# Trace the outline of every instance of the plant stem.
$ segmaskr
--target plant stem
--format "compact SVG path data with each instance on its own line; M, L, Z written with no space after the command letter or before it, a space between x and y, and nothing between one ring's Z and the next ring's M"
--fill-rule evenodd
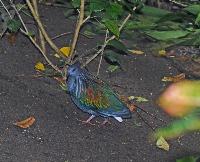
M98 51L90 58L81 66L84 67L88 64L94 59L101 53L103 52L108 43L112 40L116 38L116 37L114 34L113 36L106 40L102 46L99 50L100 51ZM130 12L123 21L119 28L119 32L120 31L122 30L124 26L130 18L131 16ZM136 9L136 7L134 7L133 10L134 12Z
M57 46L53 43L45 30L42 23L41 22L41 21L39 17L35 12L33 7L29 0L26 0L26 2L33 16L35 21L36 21L38 26L42 33L44 37L52 49L61 56L62 56L62 51L61 53Z
M60 73L62 73L62 71L56 66L52 63L43 51L33 38L31 37L29 33L30 33L27 28L21 16L16 8L16 7L12 2L11 0L10 1L12 7L15 11L18 17L21 22L24 29L25 30L21 29L20 29L22 33L24 33L27 37L28 35L28 37L34 45L40 52L43 56L49 65L55 70Z
M6 11L8 14L11 19L12 17L10 13L2 1L3 0L0 0L1 3L3 7Z
M103 57L103 49L101 52L101 55L98 67L96 76L100 75L99 74L102 61ZM104 39L104 44L105 44L108 37L109 32L107 28L106 32L105 41Z
M41 48L46 55L46 53L45 40L43 35L40 29L39 30L39 36L40 40ZM36 0L32 0L33 7L37 16L39 17L38 7L37 2Z
M79 34L80 29L84 21L83 18L84 20L84 12L85 0L81 0L80 11L79 16L78 18L76 27L74 35L73 40L71 47L69 58L68 63L70 63L73 58L74 51L76 46Z

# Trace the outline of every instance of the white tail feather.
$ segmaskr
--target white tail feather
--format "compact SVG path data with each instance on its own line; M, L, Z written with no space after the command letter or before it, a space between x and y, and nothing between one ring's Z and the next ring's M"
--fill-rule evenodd
M122 122L124 120L120 117L114 117L117 121Z

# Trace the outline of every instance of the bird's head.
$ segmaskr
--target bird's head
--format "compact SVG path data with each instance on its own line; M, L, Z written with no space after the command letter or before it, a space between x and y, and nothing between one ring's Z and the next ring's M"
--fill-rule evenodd
M74 64L69 66L68 69L68 75L71 76L75 77L76 76L80 76L81 72L82 74L82 70L80 64L81 63L76 63Z

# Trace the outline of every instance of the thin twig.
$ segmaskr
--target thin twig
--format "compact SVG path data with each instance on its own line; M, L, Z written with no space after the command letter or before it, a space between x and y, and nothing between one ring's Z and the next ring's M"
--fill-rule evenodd
M172 3L173 3L178 6L183 7L187 7L188 5L178 2L174 0L167 0Z
M6 11L11 19L12 19L12 17L10 13L7 8L2 1L3 0L0 0L1 3L3 7Z
M167 122L162 119L157 117L153 114L152 114L140 107L136 105L134 105L136 108L142 111L148 115L154 118L155 119L156 119L164 123L165 123Z
M57 53L61 55L59 56L62 56L62 53L58 48L51 40L43 26L43 24L42 24L40 19L35 12L33 7L29 0L26 0L26 2L33 16L35 21L36 21L38 26L42 33L45 39L53 50Z
M106 40L102 46L99 50L99 52L98 50L96 54L95 54L85 62L82 66L83 67L84 67L88 64L100 54L103 52L108 43L112 40L116 38L116 37L114 34L113 36ZM119 31L121 31L128 20L130 19L131 15L130 13L129 13L122 23L120 27L119 26ZM134 7L133 10L134 12L136 9L136 7Z
M70 63L73 58L74 52L77 42L79 34L79 32L84 20L83 21L84 17L84 14L85 0L81 0L80 11L79 16L78 18L76 27L74 35L73 40L71 47L69 58L68 63Z
M40 40L41 48L46 55L46 53L45 40L43 35L40 29L39 30L39 36ZM33 7L37 16L39 17L38 7L37 2L36 0L32 0Z
M51 40L54 40L63 36L70 35L68 34L73 34L73 32L64 32L66 33L62 33L51 38ZM94 38L89 36L88 36L85 34L80 32L80 35L82 35L87 38L90 39Z
M100 59L98 67L96 76L98 77L100 70L101 65L103 57L104 50L102 50L101 53ZM108 37L108 34L109 32L107 28L106 32L105 41L104 39L104 44L105 44Z
M21 22L24 29L25 30L21 29L19 30L26 35L27 37L28 35L28 37L34 45L41 53L49 65L55 70L60 73L62 73L62 71L56 66L52 63L43 51L33 38L31 37L29 33L30 33L25 24L21 16L16 8L16 7L12 2L11 0L10 1L12 7L15 11L20 21Z
M155 128L154 128L142 117L138 111L136 111L137 114L144 123L152 129L152 131L155 131Z

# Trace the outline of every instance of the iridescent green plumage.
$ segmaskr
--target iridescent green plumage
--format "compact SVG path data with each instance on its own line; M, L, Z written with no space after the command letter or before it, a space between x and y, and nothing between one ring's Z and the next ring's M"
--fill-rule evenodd
M94 116L110 117L114 117L116 119L121 122L123 117L124 118L130 118L131 114L129 110L126 105L122 102L114 92L107 84L100 80L94 79L85 69L81 69L80 65L74 64L76 65L71 65L68 70L69 77L67 83L69 88L69 92L73 101L77 106L79 108L85 112L86 112Z

